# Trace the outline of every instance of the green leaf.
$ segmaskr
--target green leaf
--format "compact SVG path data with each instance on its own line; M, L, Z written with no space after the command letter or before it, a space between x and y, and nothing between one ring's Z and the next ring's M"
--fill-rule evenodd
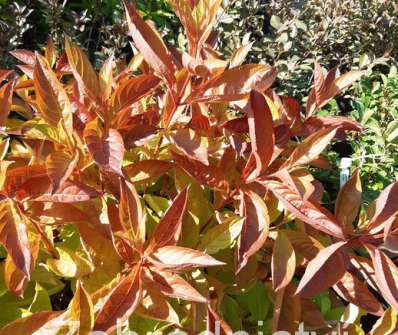
M51 311L52 309L50 298L47 291L36 282L35 293L35 297L34 295L33 301L29 308L30 312L34 313L42 311Z
M237 301L228 295L225 295L222 301L221 310L223 317L230 326L234 329L242 329L242 312L239 305Z
M245 220L235 216L227 219L223 222L217 225L206 231L205 235L202 237L198 247L199 249L204 251L209 254L214 254L223 249L230 247L233 242L238 236L242 228L243 222Z
M81 255L65 247L57 247L56 249L59 254L59 259L47 259L47 266L55 273L60 276L70 278L78 278L85 275L90 274L93 270L93 265L85 258Z
M274 15L272 15L270 22L271 26L277 30L279 30L283 25L282 21L281 20L278 16Z
M151 209L160 217L162 217L170 205L170 201L166 198L154 195L149 194L145 194L143 197L144 200Z
M253 320L265 320L266 317L271 307L271 302L268 297L265 285L260 281L256 281L254 285L253 285L242 294L237 297L239 304L249 311L251 315Z

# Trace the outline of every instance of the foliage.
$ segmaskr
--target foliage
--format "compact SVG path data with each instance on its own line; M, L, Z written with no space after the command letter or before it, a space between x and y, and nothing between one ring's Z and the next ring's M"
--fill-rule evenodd
M348 115L363 125L364 130L361 136L349 136L342 154L352 158L354 166L360 168L364 187L364 200L369 203L393 180L397 180L397 160L396 156L398 133L397 122L398 114L398 80L396 67L392 66L389 73L385 75L377 71L373 71L370 76L364 77L346 97L349 109L344 111ZM343 113L335 101L324 110L320 111L320 115L337 115ZM336 178L324 172L325 178ZM338 156L335 161L337 165ZM335 171L330 173L335 175Z
M0 240L3 256L0 301L2 309L0 334L37 334L45 329L52 333L66 333L59 323L72 320L80 323L73 333L86 334L92 329L112 333L120 320L123 328L141 333L179 329L191 333L215 329L215 321L221 321L221 332L228 335L232 330L262 331L267 334L277 330L296 331L302 321L308 328L325 332L346 330L361 333L361 316L371 314L378 318L372 333L389 333L396 328L398 269L391 257L396 250L397 183L390 184L370 206L361 206L361 183L358 170L339 192L333 213L322 205L323 185L311 175L311 166L329 168L329 163L323 153L332 142L345 138L347 132L361 132L362 126L357 122L341 116L318 116L318 111L363 75L365 71L351 71L340 75L335 68L326 73L317 62L314 68L314 82L306 101L305 116L301 112L300 103L291 97L278 95L271 87L277 75L276 68L265 64L243 64L251 45L246 43L225 60L214 47L213 28L221 0L201 1L169 0L184 28L188 49L183 50L166 45L150 23L144 21L134 6L124 1L129 34L137 52L129 62L109 56L97 73L82 49L66 37L64 53L58 54L50 39L43 54L16 49L13 54L21 63L22 76L2 69L0 95L1 154L0 175Z
M338 65L345 70L357 66L366 58L372 59L390 56L395 59L398 51L395 37L398 33L398 7L394 1L352 0L302 0L287 0L283 1L275 0L264 1L260 0L237 0L226 2L224 15L220 19L220 33L222 49L231 52L237 47L244 36L249 35L253 41L253 49L249 56L252 61L265 60L278 68L279 88L281 92L301 98L307 94L307 84L311 79L313 64L314 59L327 67L333 67Z
M66 34L79 42L88 53L89 58L96 62L96 67L114 52L118 56L126 56L130 51L126 34L127 28L123 16L123 11L119 1L113 0L68 0L60 1L54 0L22 1L1 0L0 5L0 51L1 61L0 65L9 67L15 63L8 53L23 44L25 48L32 50L44 46L50 35L57 49L62 49L64 35ZM136 2L139 9L145 14L145 18L151 19L160 29L168 41L174 43L174 37L178 35L178 22L165 1L153 0L138 0Z

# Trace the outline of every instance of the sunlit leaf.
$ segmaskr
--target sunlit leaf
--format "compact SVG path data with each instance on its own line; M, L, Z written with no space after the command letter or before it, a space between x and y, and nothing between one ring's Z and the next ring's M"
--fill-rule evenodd
M12 201L10 200L4 200L0 202L0 243L4 246L11 257L16 267L22 271L30 279L30 274L32 258L29 248L29 244L26 226L23 218Z
M272 276L273 288L277 291L285 287L289 284L293 277L295 272L296 262L295 255L293 247L290 242L283 232L279 232L277 238L274 243L274 246L272 256Z
M0 126L4 125L9 115L12 101L13 88L14 84L13 82L9 82L0 87Z
M185 213L185 209L187 204L187 189L185 189L177 195L172 204L157 225L154 232L151 237L148 244L146 251L149 254L154 251L162 247L170 245L175 245L179 237L181 232L182 220Z
M376 283L383 297L393 309L397 314L398 308L398 268L393 262L385 253L378 249L366 243L366 247L371 257L375 273L375 277Z
M205 253L195 250L187 248L175 246L165 246L156 250L151 256L156 262L156 266L164 269L182 271L180 270L191 269L197 267L202 267L217 266L224 265L224 263L218 261Z
M302 297L311 297L327 289L341 279L347 268L348 265L347 256L340 250L347 242L337 242L326 248L322 249L314 259L310 261L297 289L296 293Z
M81 90L86 93L92 98L96 100L100 100L101 89L100 88L100 82L97 74L91 64L87 56L82 49L75 44L67 37L65 40L65 49L67 56L68 62L77 81Z
M237 271L240 271L247 263L249 258L252 256L261 248L268 236L270 222L267 208L263 200L255 193L251 191L243 194L242 193L243 211L244 220L238 246L238 264Z
M101 309L97 315L95 322L94 330L101 331L105 331L109 332L116 328L117 321L124 322L132 314L138 305L142 296L141 279L141 270L140 266L135 266L128 275L124 277L121 281L110 293Z
M274 149L275 142L272 118L272 115L264 96L260 93L256 91L252 91L250 94L250 98L248 104L245 109L248 118L249 132L251 143L251 154L243 172L244 177L257 177L266 170L271 160ZM254 169L254 176L250 176Z
M285 208L298 218L322 232L326 233L344 240L344 234L333 215L324 208L315 203L308 200L304 200L296 191L287 185L276 181L269 180L264 183L282 203Z
M79 281L73 298L70 303L71 319L75 321L79 321L79 328L77 334L82 335L86 334L90 332L94 325L94 310L92 301L90 296Z
M345 232L352 233L353 229L353 225L354 221L358 214L360 208L361 202L362 188L359 173L357 169L350 178L343 186L340 190L336 201L335 210L335 214L338 221L344 228Z
M36 96L36 101L38 106L39 112L46 121L55 128L62 119L70 132L71 128L71 124L72 110L68 95L62 85L53 71L52 71L44 58L38 55L34 71L34 81Z
M87 146L95 162L106 171L117 173L117 174L121 174L121 168L125 149L122 137L118 131L114 129L110 129L107 131L100 129L99 120L96 119L88 123L84 131L84 138Z
M123 1L126 11L126 15L129 27L129 32L133 39L138 49L148 62L158 74L164 77L170 85L173 85L175 81L173 61L170 54L162 40L157 32L141 18L134 6L129 3L128 0Z

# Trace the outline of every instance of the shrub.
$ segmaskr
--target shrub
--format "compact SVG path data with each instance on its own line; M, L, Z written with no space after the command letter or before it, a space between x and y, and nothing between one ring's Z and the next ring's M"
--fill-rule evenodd
M36 50L45 45L47 38L51 37L57 49L62 48L65 33L76 40L88 53L89 58L98 66L113 53L117 56L124 57L131 52L126 34L127 26L123 17L123 9L119 2L114 0L93 0L77 1L73 0L63 1L51 0L29 1L28 2L3 0L0 7L0 66L7 67L15 65L14 60L8 53L21 45L26 49ZM145 14L145 18L151 19L161 30L164 37L170 42L175 43L178 36L178 23L166 1L154 0L136 0L139 11Z
M391 181L397 179L397 168L396 153L398 132L396 123L398 107L397 83L396 69L393 65L387 75L374 70L370 75L365 77L343 98L346 105L342 110L336 100L321 111L319 115L337 115L343 113L362 124L365 129L360 136L350 135L342 145L333 148L339 152L340 157L329 157L337 165L339 158L347 156L352 158L354 166L360 168L362 180L364 184L364 201L369 204ZM336 171L323 171L323 177L327 179L336 178ZM332 150L328 153L333 155Z
M152 26L144 21L132 5L124 3L129 29L135 48L139 51L127 65L110 56L97 73L82 50L68 38L65 43L65 52L58 56L52 43L48 43L43 56L19 49L12 54L25 63L19 67L25 74L9 80L0 88L2 137L1 150L0 241L4 248L2 291L0 303L3 308L1 334L30 334L50 328L53 334L61 330L59 322L79 321L78 333L85 334L92 330L113 332L119 319L123 327L141 333L178 329L191 333L214 329L218 320L225 335L239 329L250 332L283 330L295 332L303 321L308 329L360 331L360 317L367 313L380 317L374 327L373 333L394 331L396 321L398 268L390 257L395 250L396 183L389 185L371 206L361 209L361 184L357 170L340 191L333 213L320 205L324 187L310 173L309 166L326 167L328 162L322 154L331 142L344 137L347 131L362 131L359 123L343 117L319 117L316 112L363 75L363 71L351 71L340 76L334 68L325 75L316 62L314 72L314 84L307 99L305 118L301 117L299 103L290 97L278 95L270 88L276 76L276 69L266 64L242 64L251 45L244 45L225 61L213 47L212 28L220 1L198 1L171 0L171 4L183 24L188 42L187 51L166 46ZM10 71L2 70L1 79L13 78Z
M331 0L288 0L284 1L274 0L239 0L229 2L223 15L219 22L222 49L231 53L239 44L244 35L250 35L253 40L253 49L249 56L251 60L256 62L263 60L278 67L278 88L280 92L299 98L306 96L308 87L311 78L314 59L329 68L338 65L345 70L359 65L362 59L367 57L372 59L386 56L396 59L397 49L395 38L398 32L398 12L396 4L392 1L354 0L335 1Z

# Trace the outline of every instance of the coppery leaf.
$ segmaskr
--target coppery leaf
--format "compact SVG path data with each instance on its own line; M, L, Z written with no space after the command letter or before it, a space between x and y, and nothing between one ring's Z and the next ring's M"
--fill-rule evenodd
M377 299L369 290L365 284L355 276L348 272L346 272L339 282L333 286L334 290L345 300L354 304L370 313L380 316L383 312L383 307Z
M318 131L307 138L302 142L298 145L287 160L283 165L283 168L291 169L297 166L304 165L310 163L314 159L318 157L322 152L330 143L336 133L336 129L330 128L326 128Z
M344 234L336 219L333 215L324 208L309 200L304 200L297 191L293 189L289 186L280 182L271 180L267 180L263 182L267 188L280 200L286 209L293 213L296 217L317 229L318 230L341 239L345 239Z
M398 268L390 258L383 252L377 248L369 244L365 244L365 248L366 247L371 257L373 266L375 271L375 277L376 283L383 297L394 310L398 313Z
M83 135L87 146L95 162L106 171L115 173L121 175L122 162L125 150L123 140L119 132L114 129L109 129L107 133L99 128L99 122L97 118L86 125Z
M19 335L32 334L36 331L43 327L47 322L60 316L63 312L44 311L43 312L39 312L16 320L8 324L0 329L0 335Z
M129 3L128 0L123 0L124 6L126 11L126 15L129 27L129 33L133 39L137 48L145 58L146 60L158 74L164 77L171 87L175 83L174 68L173 62L170 54L162 40L157 32L141 18L134 6Z
M182 221L185 211L187 203L188 196L187 187L178 194L178 195L173 201L172 205L168 209L164 216L159 222L156 227L148 243L146 251L147 254L150 254L160 248L170 245L175 245L180 235L181 231Z
M114 93L112 97L112 106L115 112L116 113L127 107L129 107L133 104L138 101L143 97L152 92L158 85L160 81L158 77L151 74L145 74L125 81L122 85L118 86Z
M116 328L118 320L121 322L125 321L134 311L138 305L142 296L141 279L141 267L137 264L126 277L125 276L117 286L112 290L98 314L95 321L94 330L110 332Z
M335 210L335 215L338 221L342 226L345 232L349 234L353 232L353 225L354 221L358 214L360 208L362 195L362 188L360 179L359 170L356 170L349 179L343 186L340 190L336 201Z
M68 95L62 85L53 71L52 71L47 62L42 56L37 55L37 60L34 69L34 84L36 96L36 101L38 108L38 110L42 117L52 126L57 127L60 120L64 120L66 126L67 124L70 131L71 124L72 110Z
M271 265L272 277L273 289L277 291L287 286L291 281L293 277L295 272L296 262L296 258L293 247L288 239L284 233L280 231L275 241L272 256L272 261Z
M78 154L75 154L74 157L64 151L55 151L48 156L46 160L46 164L47 172L52 184L54 193L61 186L63 186L64 182L70 177L77 164L79 158Z
M158 269L154 270L145 270L144 275L143 281L152 288L159 291L163 294L170 297L176 298L180 298L186 300L195 302L206 303L207 299L204 297L185 280L178 275L171 272Z
M337 242L321 250L315 258L309 262L305 272L295 293L303 297L311 297L329 288L342 278L348 266L347 256L340 249L346 245L346 242Z
M80 323L78 328L77 335L84 335L90 333L90 332L94 325L94 309L92 301L90 296L84 288L80 282L78 282L76 291L70 304L71 315L71 319Z
M250 98L246 107L245 106L249 128L249 133L251 141L251 154L244 170L243 171L243 175L245 179L255 178L264 172L267 168L271 160L274 149L275 140L272 115L264 96L260 93L256 91L252 91L250 94Z
M201 267L218 266L226 264L217 260L203 252L192 249L176 246L165 246L157 249L151 256L151 257L155 262L156 267L169 270L178 271L196 268L197 267Z
M142 245L145 239L145 223L143 220L143 212L140 200L134 186L130 183L121 178L120 183L120 196L119 213L119 217L120 221L125 228L129 233L131 237L133 242L137 244L137 247Z
M32 256L29 248L29 244L26 226L21 215L11 200L2 200L0 203L0 242L5 248L12 259L16 267L22 271L29 280L30 277L31 266L32 260Z
M268 235L270 221L267 208L262 198L255 193L250 191L240 195L242 196L243 215L245 219L243 224L238 247L238 260L237 273L245 267L250 257L256 253L263 245Z
M228 183L222 171L216 166L212 164L206 165L196 160L191 159L187 157L176 153L171 151L173 158L177 165L183 169L183 170L201 183L207 186L216 190L223 191L228 191Z
M4 125L9 115L12 101L13 90L14 82L10 82L5 84L0 88L0 126Z
M153 160L145 160L136 162L126 166L123 169L124 173L127 175L131 182L135 183L138 182L144 182L150 179L157 178L168 172L173 166L173 164L169 162L165 161L152 159Z
M97 102L101 100L101 91L99 79L97 74L91 64L88 58L84 52L67 37L65 40L65 49L69 65L78 84L81 91L87 94L91 98L97 101Z

